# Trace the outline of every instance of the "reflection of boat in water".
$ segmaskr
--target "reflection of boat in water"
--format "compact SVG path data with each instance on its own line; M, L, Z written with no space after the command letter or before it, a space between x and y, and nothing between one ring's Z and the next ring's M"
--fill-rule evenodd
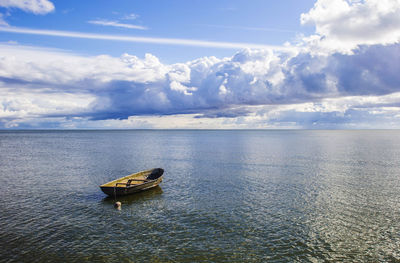
M106 194L110 196L120 196L127 195L138 192L146 190L154 187L158 185L162 182L162 176L165 171L161 168L152 169L136 173L120 178L104 184L100 186L101 190Z

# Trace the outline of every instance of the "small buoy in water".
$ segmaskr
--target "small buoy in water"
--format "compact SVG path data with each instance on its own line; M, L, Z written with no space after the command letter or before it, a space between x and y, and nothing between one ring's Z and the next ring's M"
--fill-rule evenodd
M118 202L115 202L114 206L116 209L121 210L121 204L122 206L121 202L117 201Z

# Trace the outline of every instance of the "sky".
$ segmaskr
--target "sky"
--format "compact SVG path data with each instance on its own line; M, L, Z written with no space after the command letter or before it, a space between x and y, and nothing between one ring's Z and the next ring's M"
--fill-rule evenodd
M137 1L127 0L68 1L52 0L0 0L0 129L274 129L400 129L400 0L213 0L157 0Z

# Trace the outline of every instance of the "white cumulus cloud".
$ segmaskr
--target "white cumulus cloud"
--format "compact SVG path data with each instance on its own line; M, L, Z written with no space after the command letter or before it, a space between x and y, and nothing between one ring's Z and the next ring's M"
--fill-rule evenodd
M276 53L266 50L243 50L230 57L223 58L205 57L184 63L162 64L155 55L147 54L143 59L126 53L119 57L101 56L87 57L55 50L49 50L23 46L2 44L0 48L0 117L4 127L8 125L21 125L34 119L63 118L59 125L67 125L65 121L76 122L83 127L85 122L116 123L109 120L126 120L136 116L168 116L178 114L192 114L197 121L189 122L196 126L202 122L212 126L223 121L203 121L207 119L220 119L239 127L307 127L319 121L327 127L333 123L339 124L343 121L350 124L361 119L367 122L368 116L381 116L389 112L395 120L399 114L393 114L400 106L400 76L400 59L394 59L400 55L400 45L364 47L353 54L313 55L309 53Z
M0 6L8 8L18 8L23 10L26 12L28 12L36 14L46 14L52 12L55 8L52 2L47 0L0 0Z
M308 12L301 15L301 23L305 25L315 25L317 35L311 36L306 38L306 42L310 45L318 45L320 48L344 52L348 52L360 45L394 44L400 42L400 0L317 0L313 8Z

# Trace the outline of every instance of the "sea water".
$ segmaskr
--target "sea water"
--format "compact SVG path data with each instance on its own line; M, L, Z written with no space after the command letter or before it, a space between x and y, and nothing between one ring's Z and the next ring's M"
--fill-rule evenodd
M370 131L256 130L126 130L122 131L0 131L0 258L2 262L288 262L344 261L349 262L400 262L400 131L374 130ZM98 185L135 172L156 167L165 169L164 180L159 187L132 196L116 198L123 204L120 211L113 208L114 198L105 197Z

